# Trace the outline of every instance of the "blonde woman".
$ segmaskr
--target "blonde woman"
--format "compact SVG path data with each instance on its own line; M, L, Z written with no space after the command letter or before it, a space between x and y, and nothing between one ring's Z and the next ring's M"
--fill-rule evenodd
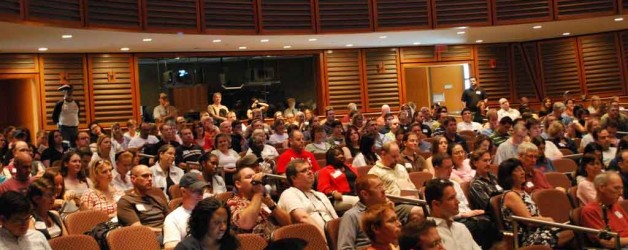
M102 160L106 160L110 162L115 162L115 150L113 149L112 142L111 138L105 135L100 135L97 140L96 147L96 151L92 156L91 160L90 161L90 167L93 162ZM88 169L88 173L92 174L90 173Z
M80 199L80 206L81 210L91 210L102 211L108 214L110 218L115 217L117 213L117 202L123 194L122 191L116 190L112 184L113 177L112 173L113 169L112 163L107 160L101 160L90 163L90 178L94 185L91 188L84 192Z

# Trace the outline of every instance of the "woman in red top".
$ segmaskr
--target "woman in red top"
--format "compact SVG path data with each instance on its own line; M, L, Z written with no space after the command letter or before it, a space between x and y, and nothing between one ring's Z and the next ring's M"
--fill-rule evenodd
M337 212L343 212L351 208L359 199L355 194L355 190L354 183L358 176L357 170L350 165L345 163L345 159L344 154L341 148L337 146L332 146L326 153L326 160L328 164L326 167L318 171L318 179L317 190L327 195L333 201L334 207Z

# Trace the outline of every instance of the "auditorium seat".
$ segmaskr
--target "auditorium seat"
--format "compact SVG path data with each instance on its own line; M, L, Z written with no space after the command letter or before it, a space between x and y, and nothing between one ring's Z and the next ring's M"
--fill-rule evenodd
M181 205L182 205L182 197L178 197L180 198L176 198L169 201L168 205L170 212L171 212Z
M48 241L50 246L53 250L101 250L98 244L94 238L90 236L77 234L78 235L68 235L54 238Z
M408 174L410 179L417 189L421 188L423 187L425 182L430 180L433 179L433 175L431 173L427 172L413 172Z
M538 190L532 193L532 198L538 207L540 215L546 217L550 217L556 222L560 223L569 222L569 211L573 208L571 203L567 195L562 191L555 189L546 189L542 190Z
M109 232L107 236L107 241L110 250L119 250L142 249L160 249L160 244L157 239L154 232L150 228L143 226L128 226L115 229Z
M552 160L552 163L555 167L557 172L565 173L570 172L575 172L577 169L577 163L573 160L569 158L560 158L562 159L558 159Z
M240 243L240 249L253 250L263 250L268 244L268 242L263 238L257 234L238 234L236 235Z
M468 201L470 199L469 194L471 181L467 181L465 182L460 183L460 186L464 194Z
M168 192L170 196L170 199L174 199L177 198L182 197L181 190L180 191L180 186L178 184L174 184L168 188Z
M316 226L309 224L301 223L284 226L274 231L272 236L273 240L277 240L289 238L299 238L308 242L307 247L303 250L321 250L328 249L325 239Z
M357 171L359 176L363 176L367 175L369 171L372 167L373 166L353 166L355 167Z
M328 241L329 247L332 250L336 250L339 234L339 230L341 219L342 218L336 218L326 223L325 228L326 226L326 236Z
M109 219L108 215L104 211L88 210L78 211L70 214L65 218L64 223L67 229L68 234L72 235L81 234L94 228L97 224L108 221Z
M567 190L571 187L571 181L564 173L556 172L548 172L544 174L548 182L554 187L561 187Z
M582 206L581 202L577 197L577 186L571 186L567 191L567 193L571 201L572 205L572 207L577 207Z

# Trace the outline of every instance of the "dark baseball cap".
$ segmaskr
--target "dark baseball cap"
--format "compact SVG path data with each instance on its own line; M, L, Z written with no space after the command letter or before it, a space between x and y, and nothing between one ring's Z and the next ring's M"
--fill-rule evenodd
M236 167L239 169L246 166L250 166L257 165L259 161L259 159L256 155L252 154L248 154L243 157L239 159L236 163Z
M194 191L198 190L202 190L208 185L207 181L206 183L201 175L201 174L194 172L189 172L185 174L184 174L179 183L180 187L182 187L194 190Z

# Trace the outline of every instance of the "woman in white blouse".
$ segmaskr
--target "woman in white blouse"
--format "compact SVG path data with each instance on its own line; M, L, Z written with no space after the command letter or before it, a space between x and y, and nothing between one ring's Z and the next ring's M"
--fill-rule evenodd
M218 167L224 168L224 176L228 185L233 185L233 180L232 176L236 171L236 163L240 156L235 150L231 149L231 138L228 134L220 133L214 138L215 142L214 143L218 148L210 152L218 157Z

